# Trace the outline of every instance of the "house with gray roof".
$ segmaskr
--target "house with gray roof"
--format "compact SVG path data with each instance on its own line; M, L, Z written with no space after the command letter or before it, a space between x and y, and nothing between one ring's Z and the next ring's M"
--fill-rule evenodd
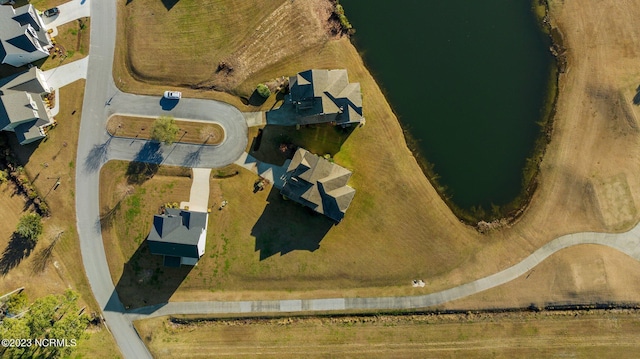
M310 208L317 212L322 214L337 222L342 220L355 194L355 189L347 185L352 172L323 158L315 155L304 149L300 148L295 153L284 176L284 184L281 190L281 195Z
M164 258L164 265L170 267L178 267L182 265L196 265L200 257L204 254L205 250L208 217L208 213L189 211L187 210L166 208L165 213L154 216L153 225L147 238L147 242L151 253L155 255L162 255Z
M50 92L50 88L46 82L43 72L36 67L32 67L28 71L10 76L0 80L0 130L15 132L17 138L20 144L24 145L41 139L46 137L45 128L54 123L50 111L46 106L42 96Z
M295 108L297 116L297 122L302 125L322 123L332 123L338 125L358 124L363 121L361 88L359 83L350 83L348 79L347 70L343 69L328 70L312 69L300 73L289 78L289 85L290 93L287 99Z
M49 56L49 51L53 46L50 36L39 13L30 3L15 9L11 6L0 6L0 63L7 64L17 67L30 63Z

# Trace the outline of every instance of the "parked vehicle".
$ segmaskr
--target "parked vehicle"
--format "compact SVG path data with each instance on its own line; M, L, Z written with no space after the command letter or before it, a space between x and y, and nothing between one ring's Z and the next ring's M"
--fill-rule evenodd
M180 91L165 91L164 93L164 97L168 99L180 99L182 94L181 93Z
M44 15L47 17L51 17L59 14L60 12L59 8L55 7L49 9L44 11Z

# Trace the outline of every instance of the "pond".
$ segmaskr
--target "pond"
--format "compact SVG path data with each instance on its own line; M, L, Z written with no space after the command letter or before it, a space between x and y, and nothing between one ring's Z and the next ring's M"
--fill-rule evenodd
M372 73L382 88L403 126L418 143L418 154L431 164L454 204L464 209L480 205L486 208L511 202L522 192L522 172L527 159L532 153L536 139L541 133L539 123L543 118L554 59L549 51L550 41L542 31L528 1L499 0L481 1L456 0L438 1L405 0L400 2L341 0L348 18L357 31L352 39Z

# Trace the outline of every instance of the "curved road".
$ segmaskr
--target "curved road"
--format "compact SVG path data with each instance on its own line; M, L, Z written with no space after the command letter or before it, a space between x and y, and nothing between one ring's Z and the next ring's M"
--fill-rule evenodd
M116 13L116 1L90 1L92 18L90 54L78 145L77 161L76 200L77 224L84 267L94 295L122 353L127 358L152 358L150 354L132 326L132 320L149 317L173 314L248 313L380 309L405 309L429 307L474 294L505 283L524 274L552 254L562 249L578 244L597 244L609 246L640 260L640 224L628 232L620 234L580 233L563 236L550 242L519 263L496 274L450 289L426 295L398 297L311 299L305 300L244 301L226 302L175 302L126 312L117 294L109 272L99 224L99 170L105 162L112 159L153 161L192 167L220 167L233 162L241 156L247 143L247 126L241 113L232 106L214 101L183 99L169 111L162 110L160 97L144 96L122 93L115 86L111 72L115 45ZM223 144L213 147L183 144L168 146L152 146L148 141L109 137L105 130L107 118L114 113L153 116L168 114L181 118L193 118L218 122L225 128L227 137Z

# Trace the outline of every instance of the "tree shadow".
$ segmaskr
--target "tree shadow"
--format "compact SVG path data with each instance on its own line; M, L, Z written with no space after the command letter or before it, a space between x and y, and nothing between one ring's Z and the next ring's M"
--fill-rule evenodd
M308 208L289 200L284 200L277 189L272 188L267 199L268 203L264 211L252 229L250 234L256 238L255 250L260 252L260 260L266 259L280 252L281 256L296 250L306 250L312 252L320 248L320 243L335 223L328 218Z
M200 145L198 149L192 152L188 153L185 157L183 164L183 166L192 168L197 166L200 161L201 154L204 147L204 145Z
M124 266L123 273L116 286L116 291L122 303L126 309L142 307L150 305L162 304L168 302L171 297L187 276L193 270L193 266L182 266L177 268L167 267L163 266L163 257L158 255L151 255L146 239L139 247Z
M32 273L37 274L44 272L44 271L51 260L54 248L56 244L56 241L54 241L46 247L35 254L34 259L32 263Z
M169 111L175 108L179 102L179 99L168 99L164 97L163 96L160 100L160 105L163 111Z
M11 238L0 259L0 273L3 277L12 269L19 265L21 261L30 255L35 246L35 242L14 233Z
M640 84L636 89L636 93L634 97L633 98L633 104L636 105L640 105Z
M136 155L132 162L129 162L126 173L127 181L130 184L141 184L154 176L157 172L160 164L164 160L162 153L160 142L147 141Z
M89 172L95 172L100 168L102 164L106 162L108 153L108 148L112 138L111 136L105 143L101 144L97 144L91 149L89 153L85 159L85 169Z

